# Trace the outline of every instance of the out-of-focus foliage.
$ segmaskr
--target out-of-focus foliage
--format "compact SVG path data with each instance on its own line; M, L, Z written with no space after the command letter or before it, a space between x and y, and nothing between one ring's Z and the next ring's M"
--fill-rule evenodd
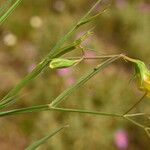
M86 0L25 0L0 28L0 84L1 98L23 77L33 69L35 65L47 54L56 42L70 27L78 19L90 8L94 1ZM82 115L69 113L55 112L43 112L39 113L14 116L4 118L0 118L0 150L17 150L24 149L28 144L42 136L48 131L62 124L67 123L71 125L66 132L55 137L42 146L41 149L68 150L101 149L118 150L117 136L121 135L125 137L127 149L134 150L148 150L149 144L149 140L143 130L123 120L86 115ZM96 50L96 52L86 52L87 56L92 56L96 54L105 54L124 53L132 57L141 59L149 65L150 51L150 3L145 0L117 0L111 1L107 0L107 3L102 3L104 6L110 3L112 4L107 11L89 26L82 27L70 40L71 41L76 38L88 28L95 26L94 35L84 43L87 47ZM65 101L64 107L75 108L83 108L108 112L125 112L142 94L136 89L134 84L127 83L131 77L131 68L129 64L120 61L111 65L101 73L97 75L85 85L81 87ZM66 88L69 86L81 75L100 62L88 60L81 63L72 69L60 70L46 70L26 87L20 94L17 102L13 107L25 107L34 105L47 103L51 101ZM150 105L150 101L146 99L133 111L148 112ZM145 120L142 118L134 118L144 122L149 123L150 120ZM79 52L74 52L69 56L80 56ZM0 5L4 2L0 0Z

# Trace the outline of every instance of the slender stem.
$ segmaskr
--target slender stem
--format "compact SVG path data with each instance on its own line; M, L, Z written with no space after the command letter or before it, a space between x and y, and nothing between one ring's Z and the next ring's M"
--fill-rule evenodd
M123 116L125 119L131 122L139 127L143 128L144 130L145 128L146 127L141 124L135 121L134 120L127 117Z
M81 21L88 17L92 12L99 4L102 0L98 0L92 7L83 17L81 20Z
M0 117L11 115L21 114L34 112L47 111L45 110L56 111L66 112L79 113L87 114L96 115L103 116L114 117L118 117L123 118L139 127L144 129L148 136L150 137L150 133L149 132L150 128L146 127L143 125L137 122L132 119L131 119L127 117L129 116L120 114L112 113L108 113L96 111L86 110L81 109L77 109L61 108L52 107L48 104L46 104L44 105L34 106L30 107L17 109L1 112L0 113Z
M137 60L129 57L123 54L122 53L121 57L126 60L132 62L136 63L137 61Z
M50 107L50 109L58 111L67 112L82 113L94 115L106 116L115 117L122 117L122 115L120 114L108 113L96 111L86 110L80 109L76 109L62 108L54 107Z
M89 57L83 56L82 58L85 59L103 59L115 57L121 54L117 54L115 55L103 55L99 56ZM82 57L64 57L67 59L72 59L70 60L74 59L73 60L75 59L79 59Z
M116 57L122 54L116 54L112 55L102 55L90 57L83 56L81 57L76 56L78 57L65 57L65 59L75 60L78 59L82 59L80 58L85 59L99 59L97 60L102 59L110 58L115 57ZM53 60L53 58L52 58L48 60Z
M17 109L6 111L0 112L0 117L5 116L11 115L22 114L26 113L37 112L42 111L49 110L49 105L45 104L45 105L34 106L30 107Z
M150 114L146 113L137 113L133 114L127 114L123 116L129 117L142 116L146 115L150 115Z
M53 133L50 133L46 136L42 138L28 146L25 150L36 150L39 146L43 144L49 139L58 133L65 128L69 126L67 125L60 127L52 132Z
M8 9L6 13L4 13L4 15L0 17L0 25L8 18L17 7L18 5L19 7L19 4L23 1L21 0L16 0L16 2Z
M1 112L0 113L0 117L5 116L11 115L22 114L26 113L37 112L49 110L59 111L68 112L84 113L88 114L99 115L103 116L118 117L122 117L122 115L120 114L108 113L96 111L87 110L77 109L61 108L52 107L51 108L49 104L44 104L46 105L41 105L35 106L24 108L17 109Z
M124 113L124 115L128 114L131 110L137 106L144 98L147 94L146 92L137 102Z

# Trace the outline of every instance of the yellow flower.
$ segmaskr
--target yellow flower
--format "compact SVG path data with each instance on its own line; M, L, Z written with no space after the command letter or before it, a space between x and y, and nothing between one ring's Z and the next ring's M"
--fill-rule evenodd
M146 92L148 97L150 97L150 72L144 63L145 62L139 61L141 60L136 60L135 64L135 68L136 76L138 81L138 85L139 89Z
M131 62L134 63L135 67L135 75L137 79L137 83L138 87L140 90L145 92L146 94L147 92L146 96L150 97L150 72L143 61L136 59L130 58L124 55L121 56L126 60Z

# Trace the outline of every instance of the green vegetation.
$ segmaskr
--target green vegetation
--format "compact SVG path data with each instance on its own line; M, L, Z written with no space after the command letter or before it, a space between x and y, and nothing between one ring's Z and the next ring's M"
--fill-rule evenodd
M2 2L0 9L1 16L0 19L2 43L1 47L0 56L1 61L0 68L1 93L0 110L0 115L2 123L0 130L1 134L0 138L7 139L8 143L2 143L2 149L35 149L40 146L41 149L108 149L112 150L130 147L134 150L138 148L147 149L150 137L149 110L150 102L146 96L149 96L149 71L144 62L148 63L149 54L149 35L147 35L149 22L148 3L144 1L133 1L133 2L121 0L105 3L104 1L98 0L88 12L66 33L69 26L78 18L91 6L91 2L85 0L77 1L75 5L73 1L69 1L55 0L45 1L40 0L36 2L26 1L22 2L21 0L11 1ZM55 134L60 132L65 126L59 128L53 131L43 138L32 144L26 148L31 143L36 140L52 128L57 128L57 124L61 125L66 123L70 125L65 134L62 133L57 136ZM132 63L135 67L135 76L142 94L133 84L128 85L127 82L130 78ZM122 134L125 144L118 139L118 130L123 130ZM12 128L17 130L11 136L11 139L7 138ZM16 144L10 145L16 142L17 138L22 139ZM129 64L123 64L126 60ZM31 115L24 115L26 112ZM140 59L132 59L137 57ZM119 50L126 49L126 51Z

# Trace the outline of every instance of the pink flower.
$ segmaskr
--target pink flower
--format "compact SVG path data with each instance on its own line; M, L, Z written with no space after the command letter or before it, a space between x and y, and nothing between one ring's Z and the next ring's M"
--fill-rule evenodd
M72 69L70 68L62 68L64 69L59 69L57 70L57 74L60 76L68 76L72 73Z
M118 149L123 150L127 149L128 145L128 139L127 132L125 130L121 129L122 130L119 130L115 133L114 140L115 143L118 148Z

